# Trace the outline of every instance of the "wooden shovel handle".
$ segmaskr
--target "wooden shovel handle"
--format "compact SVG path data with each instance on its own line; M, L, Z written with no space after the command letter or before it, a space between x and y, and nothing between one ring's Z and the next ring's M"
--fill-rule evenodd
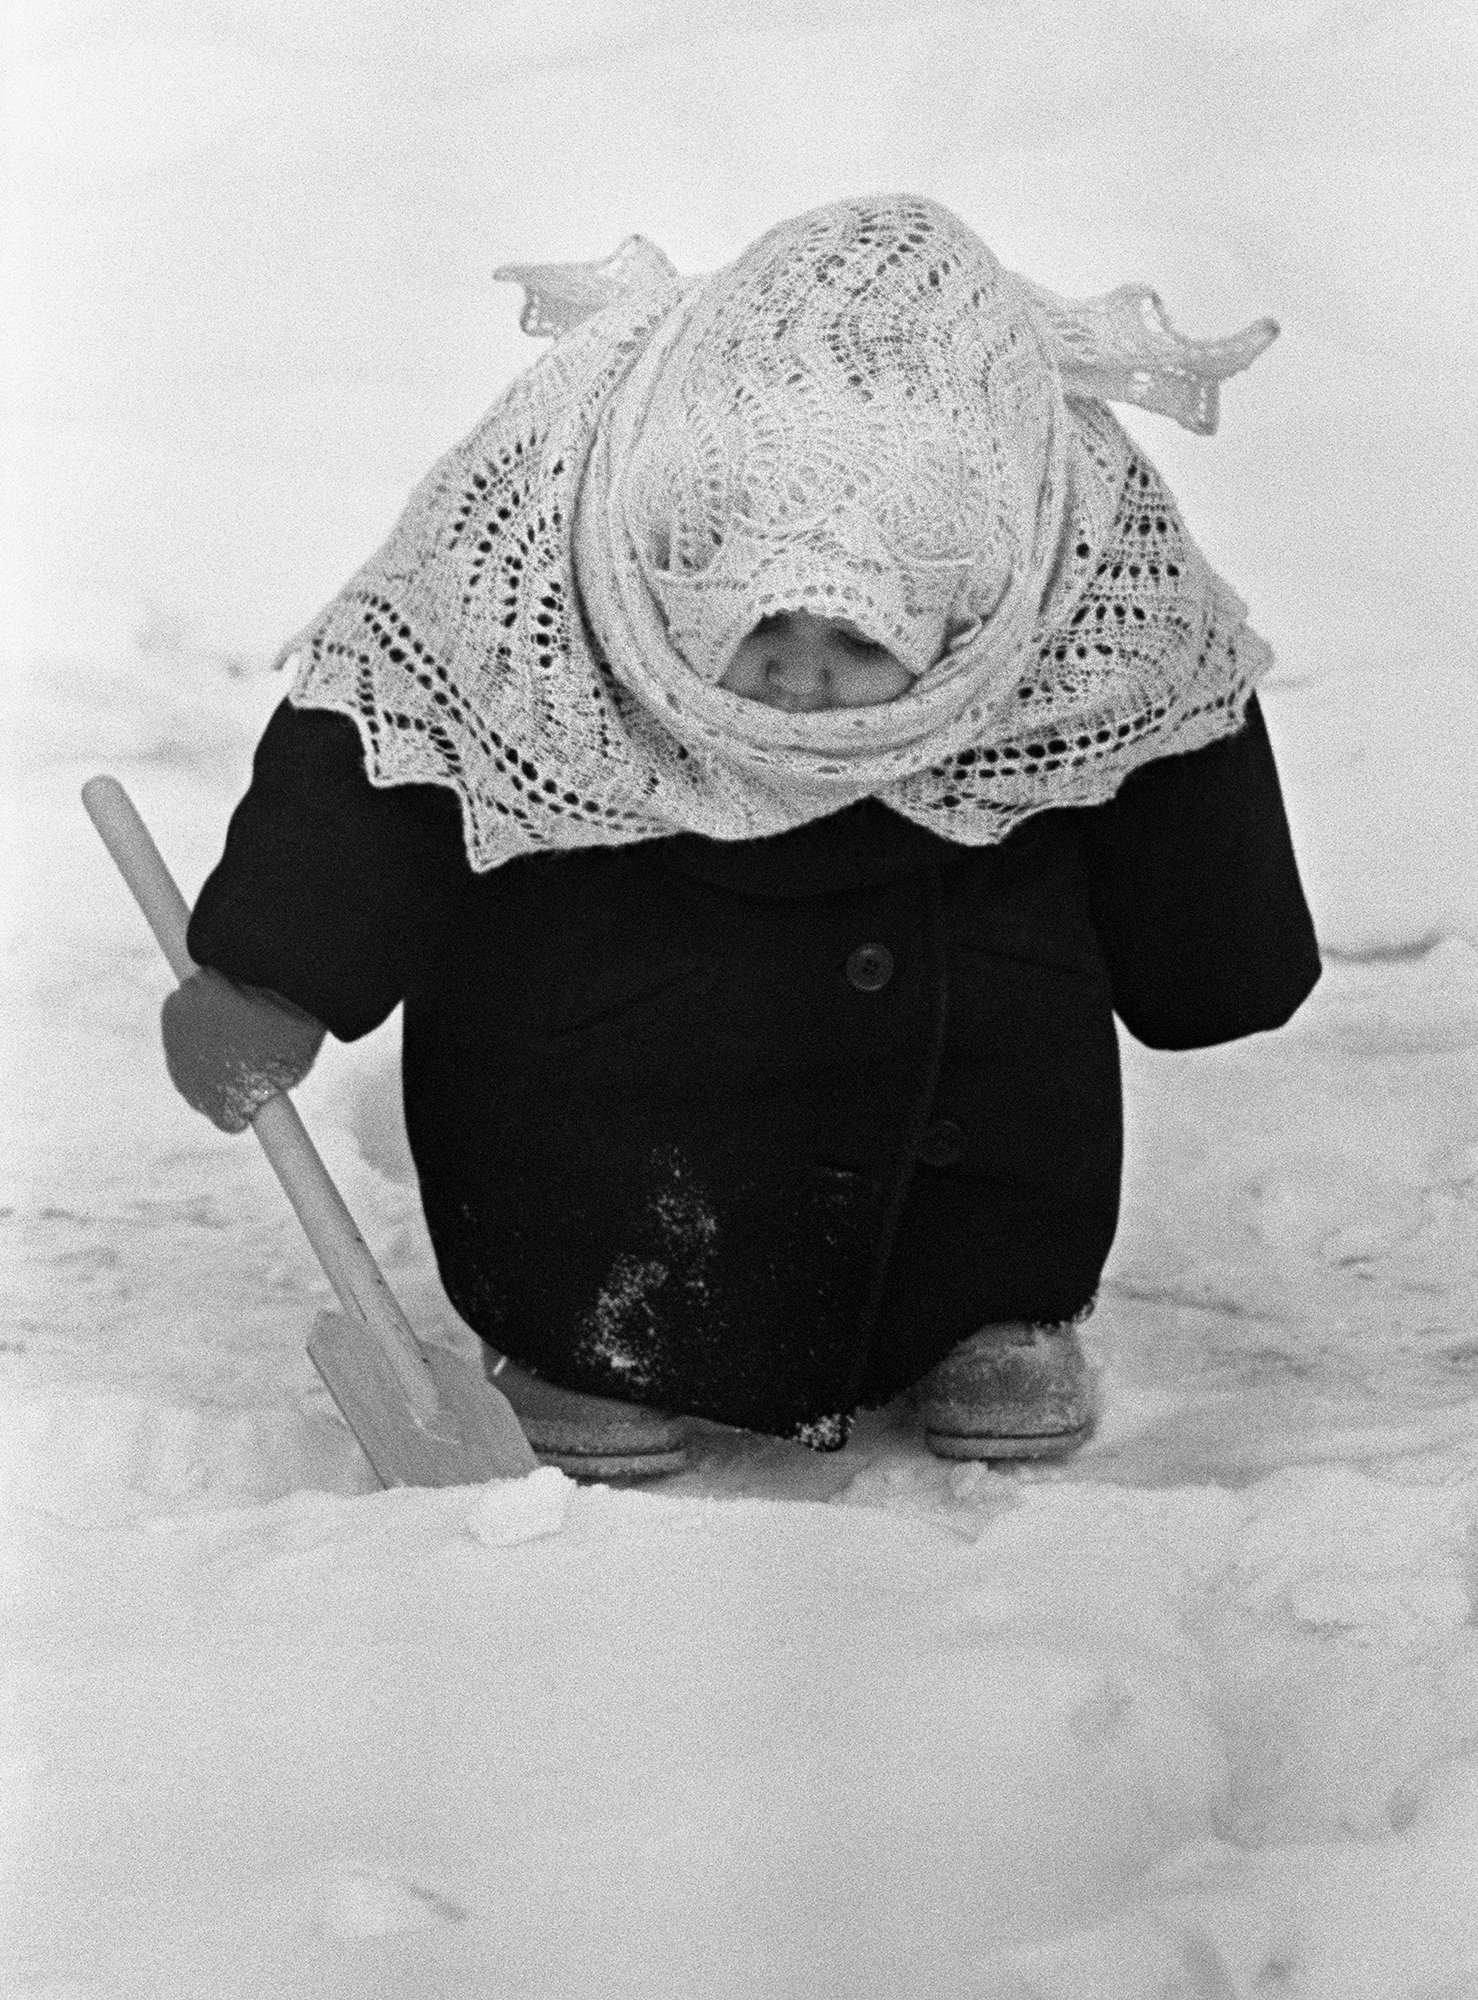
M252 1126L345 1311L366 1326L366 1335L378 1342L417 1421L431 1423L438 1409L438 1395L418 1342L289 1098L278 1093L261 1105ZM196 969L185 942L190 910L149 832L124 788L112 777L98 775L83 785L82 799L88 813L140 907L176 976L183 981Z
M184 981L196 968L189 955L186 940L190 911L160 852L123 786L109 776L95 776L83 786L81 800L150 926L177 979Z

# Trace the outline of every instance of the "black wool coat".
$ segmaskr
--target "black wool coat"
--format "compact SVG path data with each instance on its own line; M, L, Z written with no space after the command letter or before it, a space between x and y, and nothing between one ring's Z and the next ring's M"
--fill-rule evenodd
M1064 1320L1090 1304L1116 1230L1123 1142L1115 1017L1150 1047L1187 1050L1279 1027L1311 991L1321 969L1264 724L1255 700L1237 737L1141 768L1107 805L1042 812L994 848L960 847L867 800L789 834L729 843L684 834L628 847L526 855L479 876L466 864L456 798L441 786L371 787L353 722L327 712L278 708L189 929L192 956L238 980L273 988L352 1041L403 1005L404 1110L427 1220L447 1296L479 1336L553 1382L826 1445L840 1443L856 1406L887 1400L983 1323Z

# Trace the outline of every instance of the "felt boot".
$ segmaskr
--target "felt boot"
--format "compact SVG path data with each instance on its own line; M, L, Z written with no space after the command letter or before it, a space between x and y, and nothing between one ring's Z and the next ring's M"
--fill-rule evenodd
M1009 1322L987 1326L962 1342L916 1386L913 1395L923 1414L927 1446L943 1458L974 1460L1052 1458L1070 1453L1089 1436L1094 1418L1092 1382L1073 1322L1050 1325Z
M538 1458L572 1477L597 1480L664 1475L684 1470L688 1459L680 1422L647 1407L562 1389L535 1376L509 1360L488 1354L488 1375L512 1405Z

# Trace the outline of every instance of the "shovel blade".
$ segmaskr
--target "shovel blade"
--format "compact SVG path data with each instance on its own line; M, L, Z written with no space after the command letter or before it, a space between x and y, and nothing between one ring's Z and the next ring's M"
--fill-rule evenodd
M468 1359L431 1341L420 1343L437 1390L443 1411L453 1414L464 1448L475 1462L488 1468L473 1475L478 1481L493 1477L520 1477L539 1469L540 1462L509 1400L485 1375L478 1359Z
M445 1348L422 1348L439 1398L433 1422L423 1424L411 1409L387 1357L364 1325L346 1313L325 1311L318 1314L308 1345L309 1356L383 1486L446 1486L481 1483L494 1477L518 1477L537 1468L538 1462L507 1400L475 1368Z

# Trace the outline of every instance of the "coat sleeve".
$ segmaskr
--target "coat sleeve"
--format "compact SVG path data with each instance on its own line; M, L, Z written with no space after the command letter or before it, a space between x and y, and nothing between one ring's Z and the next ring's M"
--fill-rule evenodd
M1112 800L1083 814L1083 849L1088 871L1091 913L1110 974L1116 1011L1131 1034L1152 1048L1171 1050L1209 1046L1279 1027L1289 1019L1317 983L1321 969L1313 922L1301 886L1273 754L1259 704L1252 698L1241 732L1192 753L1159 759L1135 771Z
M250 787L232 816L222 857L200 892L188 930L191 956L237 981L269 988L311 1013L342 1040L354 1040L382 1023L441 951L469 879L456 797L444 787L423 784L376 789L365 774L357 728L345 715L292 707L286 700L275 712L256 750Z

